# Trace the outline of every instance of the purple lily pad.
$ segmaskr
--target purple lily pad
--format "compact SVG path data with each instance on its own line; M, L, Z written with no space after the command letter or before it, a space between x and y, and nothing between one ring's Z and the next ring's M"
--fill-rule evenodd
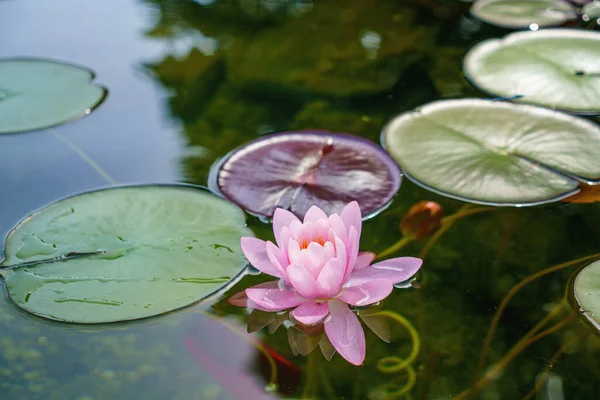
M315 204L328 214L339 213L346 204L354 200L358 201L364 217L370 216L387 205L400 187L402 175L400 169L387 152L374 142L347 133L332 133L325 131L301 131L297 132L284 132L262 136L233 151L215 165L211 173L210 186L251 213L271 218L276 208L285 208L301 218Z

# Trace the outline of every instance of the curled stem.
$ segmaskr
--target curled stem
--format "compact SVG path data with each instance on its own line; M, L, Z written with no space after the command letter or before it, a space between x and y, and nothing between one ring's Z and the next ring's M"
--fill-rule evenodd
M377 368L380 372L388 374L406 371L406 383L402 386L398 387L398 385L392 382L383 385L378 388L383 394L383 398L389 399L398 398L407 395L412 389L416 382L416 373L412 365L418 356L421 345L419 334L413 325L404 317L392 311L383 310L375 314L385 316L401 324L410 334L412 346L409 354L405 359L397 356L389 356L381 358L377 363Z

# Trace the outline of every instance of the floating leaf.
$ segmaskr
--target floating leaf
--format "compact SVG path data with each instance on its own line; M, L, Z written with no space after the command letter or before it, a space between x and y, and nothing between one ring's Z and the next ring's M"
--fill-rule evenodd
M6 280L10 297L20 307L34 314L51 319L81 323L99 323L143 318L167 312L193 303L213 293L239 275L247 263L240 249L240 237L253 234L245 226L244 214L238 207L203 190L183 185L166 186L138 186L114 188L81 194L55 203L27 217L8 235L4 260L0 272Z
M600 127L590 121L540 107L476 99L464 99L433 102L414 111L403 114L392 120L384 129L382 140L385 146L402 167L406 175L418 184L447 196L477 203L495 205L534 205L562 199L578 192L579 182L600 183Z
M236 149L215 166L211 174L211 184L226 197L255 214L270 217L277 207L290 210L301 218L311 206L316 205L329 214L341 211L346 204L354 200L358 201L364 216L379 210L387 204L400 187L401 175L397 165L386 152L373 142L347 133L308 132L286 132L264 136Z
M41 129L64 123L76 118L89 114L93 108L99 105L107 93L106 89L91 84L94 74L89 70L76 66L45 59L5 59L0 61L0 134L14 133Z
M515 29L527 28L533 25L535 30L539 27L558 26L576 17L576 11L574 7L566 1L560 0L477 0L470 9L472 15L481 20L490 24L504 28Z
M486 92L505 97L520 97L516 100L557 108L575 113L600 113L600 33L588 31L561 29L551 29L538 32L521 32L509 34L502 39L490 39L477 44L467 54L464 61L464 71L473 84Z
M600 330L600 261L596 261L579 271L573 283L573 290L574 298L580 309L579 310L588 321L598 330Z

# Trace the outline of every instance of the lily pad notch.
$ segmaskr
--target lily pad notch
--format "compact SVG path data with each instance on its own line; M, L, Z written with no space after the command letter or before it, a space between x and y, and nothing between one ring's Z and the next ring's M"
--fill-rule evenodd
M88 115L103 102L108 93L108 89L93 83L95 75L92 71L86 68L64 62L41 58L8 58L0 60L0 135L28 132L49 128Z
M5 251L6 258L0 265L0 275L5 279L9 296L17 306L35 315L59 321L79 323L103 323L146 318L187 306L208 297L241 279L248 264L240 249L240 237L254 235L245 225L245 215L241 209L204 189L183 185L150 185L114 187L80 194L54 203L25 218L7 235Z
M212 166L209 181L209 188L238 204L254 215L271 218L276 208L284 208L302 218L311 206L316 205L328 214L339 213L347 203L355 200L359 202L364 219L370 217L387 207L400 186L402 174L398 166L386 151L374 142L346 133L333 133L325 131L296 131L271 134L260 137L236 149Z
M487 93L507 98L515 98L517 102L540 105L580 115L593 115L600 114L600 32L570 29L547 29L536 32L518 32L507 35L501 39L490 39L479 43L469 50L464 59L463 68L466 77L474 86Z
M392 120L382 131L382 144L399 163L408 178L424 188L448 197L479 204L498 206L531 206L553 202L574 195L580 191L580 184L600 185L600 127L588 120L540 107L479 99L462 99L437 101L400 115Z

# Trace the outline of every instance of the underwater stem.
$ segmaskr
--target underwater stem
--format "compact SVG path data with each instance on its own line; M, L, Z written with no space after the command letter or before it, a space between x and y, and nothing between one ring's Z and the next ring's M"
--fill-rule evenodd
M421 251L420 258L424 259L427 255L433 246L443 235L446 232L450 229L455 222L467 216L485 212L494 210L494 207L476 207L470 204L467 204L459 209L457 212L442 219L440 228L429 240L425 246Z
M480 360L479 360L475 376L475 380L478 379L485 364L488 350L490 346L502 315L508 304L514 295L521 289L528 284L537 279L553 272L561 270L596 258L600 258L600 254L594 254L556 265L550 267L529 276L513 286L507 294L503 298L494 315L483 345Z
M110 184L115 186L116 181L109 176L94 160L81 149L74 144L65 137L56 132L52 132L55 137L59 140L65 144L72 150L84 161L92 168Z
M587 334L587 332L580 332L579 334L575 335L564 343L554 354L551 358L547 361L546 366L540 374L541 376L535 383L534 387L522 400L529 400L533 399L541 387L547 380L547 374L553 367L558 360L563 354L567 348L568 348L576 341L577 341Z
M559 330L573 320L576 315L572 312L569 316L558 323L536 335L536 332L551 319L555 316L557 309L555 309L543 319L513 346L509 352L505 356L470 387L451 399L453 400L462 400L466 398L471 398L477 394L480 390L498 376L503 369L517 356L529 346L542 338Z

